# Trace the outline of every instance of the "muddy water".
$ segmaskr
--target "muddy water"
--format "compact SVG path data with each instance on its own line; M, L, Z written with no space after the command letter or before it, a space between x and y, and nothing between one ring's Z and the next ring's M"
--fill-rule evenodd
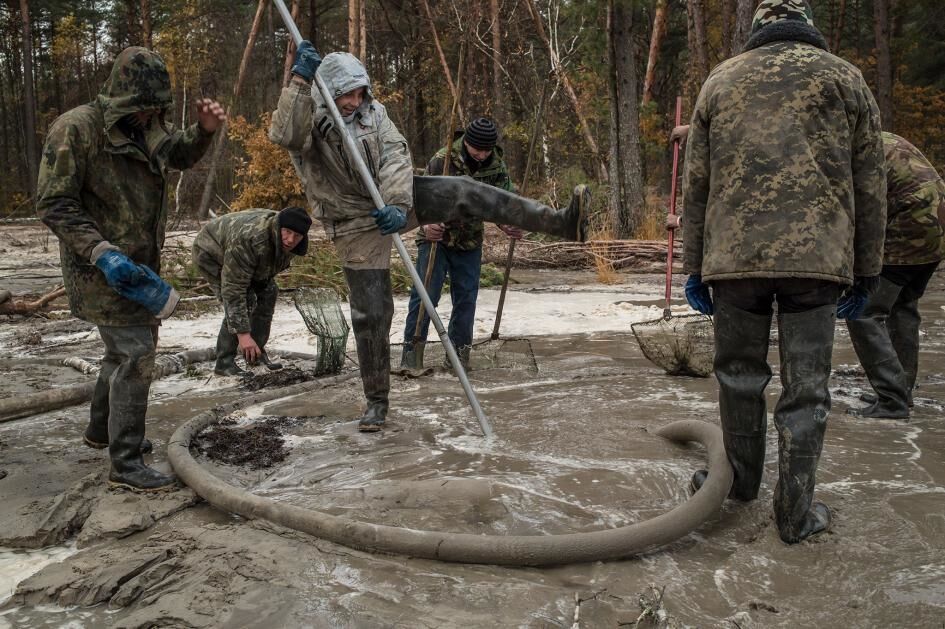
M610 627L636 620L642 614L638 598L653 586L664 589L663 609L677 624L704 627L876 626L941 627L945 613L945 323L941 276L923 304L923 350L916 410L910 422L853 419L843 413L869 385L858 375L846 331L838 325L832 412L818 478L818 497L834 509L835 525L828 534L791 548L780 543L770 515L776 469L777 438L771 431L761 498L750 504L727 503L718 517L668 548L627 560L539 569L460 565L363 553L267 525L229 516L204 504L178 512L124 539L102 539L27 580L0 617L0 626L140 626L155 622L173 626L573 627ZM359 434L350 418L361 408L358 382L250 408L235 417L242 424L272 414L309 417L286 431L289 458L272 469L256 470L206 463L216 473L260 495L360 520L417 528L491 534L555 534L619 526L651 517L686 499L688 476L705 461L700 448L670 445L651 434L654 428L679 418L717 419L716 388L712 379L668 378L645 360L629 333L574 334L532 338L540 372L482 370L471 376L497 437L486 443L455 379L442 371L420 380L393 379L391 424L382 435ZM11 526L10 514L64 490L77 477L103 468L104 454L78 448L75 436L84 423L83 411L74 409L0 426L0 463L11 475L0 482L1 525ZM160 461L167 437L183 419L239 393L176 376L160 384L149 415ZM120 567L154 557L123 572L110 591L97 565ZM779 389L776 376L769 387L771 409ZM76 606L76 600L96 600L93 606Z

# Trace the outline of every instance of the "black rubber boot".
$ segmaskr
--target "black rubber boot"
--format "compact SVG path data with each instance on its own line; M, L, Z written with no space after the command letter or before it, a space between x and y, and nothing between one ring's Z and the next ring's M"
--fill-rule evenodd
M691 478L689 487L692 494L696 493L704 484L708 476L708 470L700 469L695 472Z
M816 472L822 448L830 404L829 385L836 310L835 305L827 305L800 313L778 313L782 393L775 410L774 419L779 436L779 478L774 494L774 513L781 539L788 544L796 543L827 529L830 523L830 512L825 505L813 502Z
M124 487L137 491L159 491L172 488L176 482L172 476L165 475L145 465L141 455L141 448L144 437L148 397L155 355L154 341L149 344L143 334L151 334L147 328L124 328L100 328L107 350L121 358L110 379L108 428L111 465L109 480L111 485Z
M106 354L103 359L94 390L90 408L90 421L83 436L83 441L86 446L95 449L104 449L109 447L108 421L109 411L109 382L112 374L119 364L118 360ZM150 440L144 438L141 444L141 454L149 454L153 449L153 445Z
M214 370L214 374L222 376L235 376L247 373L236 364L236 356L238 349L238 339L236 335L230 332L224 319L218 334L216 349L216 360Z
M903 370L907 392L908 406L913 407L913 393L917 377L919 348L919 330L921 319L918 307L918 298L913 298L911 294L907 296L900 294L900 298L894 306L886 323L890 338Z
M586 242L588 235L588 218L591 194L587 186L582 184L575 187L569 206L565 209L555 209L538 202L474 180L466 177L415 176L414 181L414 208L420 224L468 220L472 218L500 224L512 225L529 231L543 233L574 241Z
M389 270L384 269L368 270L356 270L344 268L349 290L352 328L354 332L364 393L367 401L367 409L359 420L358 429L363 432L377 432L384 427L389 406L390 354L389 336L393 312L393 303Z
M871 296L863 314L858 320L848 320L847 325L855 351L877 396L877 400L865 408L848 410L849 414L870 418L905 419L909 417L908 396L905 375L886 326L888 317L902 289L903 288L881 277L878 289Z
M259 361L271 371L283 369L283 364L271 361L265 349L270 336L273 315L278 296L278 288L274 281L270 280L261 286L254 286L255 296L255 304L250 319L251 335L261 350Z
M771 378L771 370L767 360L772 315L760 315L742 310L723 301L717 301L714 319L715 335L714 371L719 384L720 415L726 452L734 472L734 480L729 497L743 501L755 500L759 492L764 466L766 439L766 403L764 391Z

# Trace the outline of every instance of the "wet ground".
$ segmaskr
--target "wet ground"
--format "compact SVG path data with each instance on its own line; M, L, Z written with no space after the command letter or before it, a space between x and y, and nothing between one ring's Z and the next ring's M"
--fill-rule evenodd
M258 521L247 521L199 502L186 488L152 499L103 489L107 455L79 444L88 408L80 406L0 425L0 504L0 603L0 626L349 627L589 627L644 626L753 627L944 627L945 608L945 277L937 275L922 306L924 321L916 408L909 422L857 419L843 413L866 388L844 328L838 325L832 412L818 478L818 497L834 509L833 530L796 547L781 544L770 515L778 441L771 431L761 497L751 504L727 503L716 519L666 548L630 559L538 569L453 564L360 552ZM652 434L655 428L681 418L718 421L715 380L667 377L642 356L628 323L658 313L659 276L627 277L624 287L596 286L593 276L529 273L508 299L533 309L507 311L509 335L528 336L538 369L477 369L470 377L497 436L486 442L455 378L441 368L421 379L393 377L390 425L382 434L359 434L353 421L362 404L358 379L331 388L262 404L234 413L231 431L268 437L261 449L236 434L223 440L234 453L285 451L285 459L260 466L227 464L211 451L196 456L214 473L257 494L349 518L406 527L487 534L549 534L597 530L636 522L666 511L686 498L688 478L705 461L701 448L673 446ZM94 360L98 347L94 332L45 328L65 323L9 323L0 330L0 353L18 358L1 362L0 399L89 377L50 362L30 369L22 359L76 354ZM248 394L236 378L211 378L207 364L160 381L153 386L148 430L157 447L151 461L163 466L165 447L172 430L197 412ZM171 346L206 345L218 320L212 316L161 330ZM489 329L496 291L485 291L482 328ZM280 303L276 324L290 330L294 310ZM311 352L298 332L281 347ZM25 331L41 333L44 342L30 345L19 340ZM768 389L772 409L780 387L776 376ZM652 605L662 590L661 609Z

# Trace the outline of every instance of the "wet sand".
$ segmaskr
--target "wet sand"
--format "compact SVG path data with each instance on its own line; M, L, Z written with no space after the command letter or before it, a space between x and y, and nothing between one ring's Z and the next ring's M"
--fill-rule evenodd
M103 488L108 455L81 446L87 405L0 425L0 503L0 571L27 573L26 562L53 560L23 581L0 609L0 626L233 627L617 627L642 617L640 597L662 589L662 621L642 626L757 627L834 626L877 627L941 627L945 616L945 329L943 276L937 275L922 305L923 332L916 406L910 422L857 419L844 412L869 385L858 371L845 328L838 324L832 384L833 401L816 494L835 512L832 531L795 546L781 544L771 517L771 496L776 476L777 437L771 428L761 497L750 504L727 502L716 519L668 547L631 559L541 569L452 564L360 552L257 521L248 521L203 504L186 488L152 499ZM700 448L669 445L651 432L676 419L694 418L718 422L715 379L669 378L647 361L621 319L602 323L587 303L602 311L654 306L660 295L658 276L634 277L625 306L612 297L615 289L584 282L578 291L549 290L544 276L533 274L509 296L551 294L561 310L584 311L590 328L543 334L536 314L529 337L539 369L477 370L470 376L497 436L486 443L454 377L441 370L422 379L392 378L390 426L381 434L359 434L352 420L362 405L359 381L250 408L234 416L236 427L257 425L271 416L301 417L281 428L288 456L270 467L228 465L199 456L214 473L259 495L359 520L416 528L488 534L550 534L596 530L632 523L666 511L686 498L689 475L705 461ZM148 433L157 443L152 461L163 464L166 441L176 427L201 410L245 394L234 379L210 379L208 364L195 373L174 375L153 385ZM23 369L21 361L3 362L0 397L87 377L65 368ZM55 333L43 334L52 347L27 346L0 332L1 354L61 355ZM67 349L94 359L99 350L94 333ZM780 392L777 375L769 386L769 411ZM529 329L528 313L518 312L513 330ZM279 322L295 313L280 303Z

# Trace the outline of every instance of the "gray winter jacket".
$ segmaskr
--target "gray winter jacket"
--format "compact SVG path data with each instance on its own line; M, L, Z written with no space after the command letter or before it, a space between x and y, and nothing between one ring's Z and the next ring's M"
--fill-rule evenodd
M349 162L340 134L319 91L308 86L294 82L282 90L277 109L273 115L269 133L271 141L288 149L293 159L301 163L306 195L314 217L322 220L328 235L332 237L376 229L376 224L370 214L374 209L374 203L355 166ZM360 87L367 87L366 99L346 125L385 202L409 210L413 202L412 161L406 141L387 115L385 106L373 99L366 70L357 58L347 53L331 53L325 57L317 72L335 98Z

